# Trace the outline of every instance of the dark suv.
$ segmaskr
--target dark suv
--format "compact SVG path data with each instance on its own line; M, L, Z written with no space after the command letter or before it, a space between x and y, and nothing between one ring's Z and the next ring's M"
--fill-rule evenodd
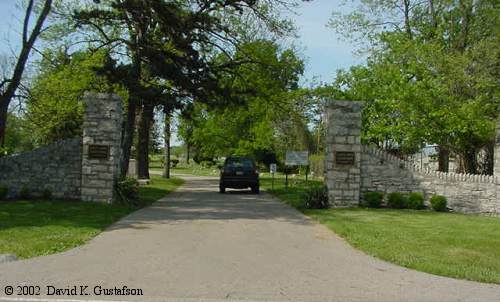
M230 188L241 189L250 187L253 193L259 194L259 175L256 166L255 162L250 158L242 157L228 157L225 161L223 168L221 168L219 189L220 193L224 193L226 188Z

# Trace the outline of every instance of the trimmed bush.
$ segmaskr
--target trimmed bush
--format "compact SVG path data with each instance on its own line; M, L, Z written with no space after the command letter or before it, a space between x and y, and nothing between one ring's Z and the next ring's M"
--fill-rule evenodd
M311 209L325 209L329 207L330 206L328 200L328 191L327 187L323 185L324 186L314 186L310 188L305 192L304 197L304 204L306 208Z
M137 207L139 206L139 182L134 178L128 177L116 183L117 201L122 204Z
M41 198L45 200L48 200L52 199L52 190L49 188L45 188L41 193Z
M448 210L447 209L447 200L445 196L440 195L436 195L431 197L430 202L432 209L433 209L440 212Z
M413 192L409 194L408 199L408 208L413 209L419 210L424 208L424 196L422 193L418 192Z
M20 191L19 193L19 197L22 199L31 199L31 191L29 187L25 186L23 186Z
M0 186L0 200L5 200L7 197L8 192L8 188L5 186Z
M170 162L171 168L175 168L179 163L179 160L177 159L171 159Z
M384 193L382 192L365 192L363 196L364 203L363 204L363 205L374 208L379 208L382 204L382 202L384 197Z
M401 209L406 208L408 205L408 200L407 196L402 193L398 192L393 192L388 195L387 205L392 208Z

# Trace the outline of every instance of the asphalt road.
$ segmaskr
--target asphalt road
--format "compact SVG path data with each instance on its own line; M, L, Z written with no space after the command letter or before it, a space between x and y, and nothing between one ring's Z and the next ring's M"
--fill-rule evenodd
M500 301L500 286L445 278L406 269L375 259L354 249L326 228L312 221L266 194L255 195L245 192L217 193L218 186L216 178L188 177L184 186L152 206L129 215L85 245L63 253L26 260L0 264L0 301L77 301L81 300L148 301L361 301ZM124 287L142 290L142 296L104 295L99 289ZM40 288L40 296L16 295L23 287L27 290ZM13 286L14 296L5 296L6 286ZM80 296L80 286L88 286L84 292L89 296ZM63 295L46 295L54 292L57 287Z

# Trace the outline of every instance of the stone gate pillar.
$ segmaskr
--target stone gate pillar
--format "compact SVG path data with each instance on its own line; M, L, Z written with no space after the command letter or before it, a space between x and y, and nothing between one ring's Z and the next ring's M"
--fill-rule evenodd
M355 206L359 205L360 193L361 153L361 141L362 113L363 103L355 101L331 101L326 107L327 119L326 154L325 162L326 166L326 181L330 203L335 206Z
M85 109L84 113L83 134L82 170L81 183L81 200L86 201L102 202L111 203L114 199L114 187L119 174L119 166L121 154L121 144L122 110L122 100L117 96L112 94L96 93L85 93L84 98L84 103Z

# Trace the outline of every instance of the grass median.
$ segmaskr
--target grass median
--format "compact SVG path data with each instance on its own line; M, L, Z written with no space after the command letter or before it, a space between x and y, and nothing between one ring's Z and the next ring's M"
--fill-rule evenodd
M14 254L20 258L28 258L61 252L83 244L94 237L111 224L137 209L122 205L60 200L20 200L0 202L0 254ZM182 184L182 180L177 178L165 179L158 177L153 177L150 185L141 187L139 193L142 204L148 205L161 198Z

